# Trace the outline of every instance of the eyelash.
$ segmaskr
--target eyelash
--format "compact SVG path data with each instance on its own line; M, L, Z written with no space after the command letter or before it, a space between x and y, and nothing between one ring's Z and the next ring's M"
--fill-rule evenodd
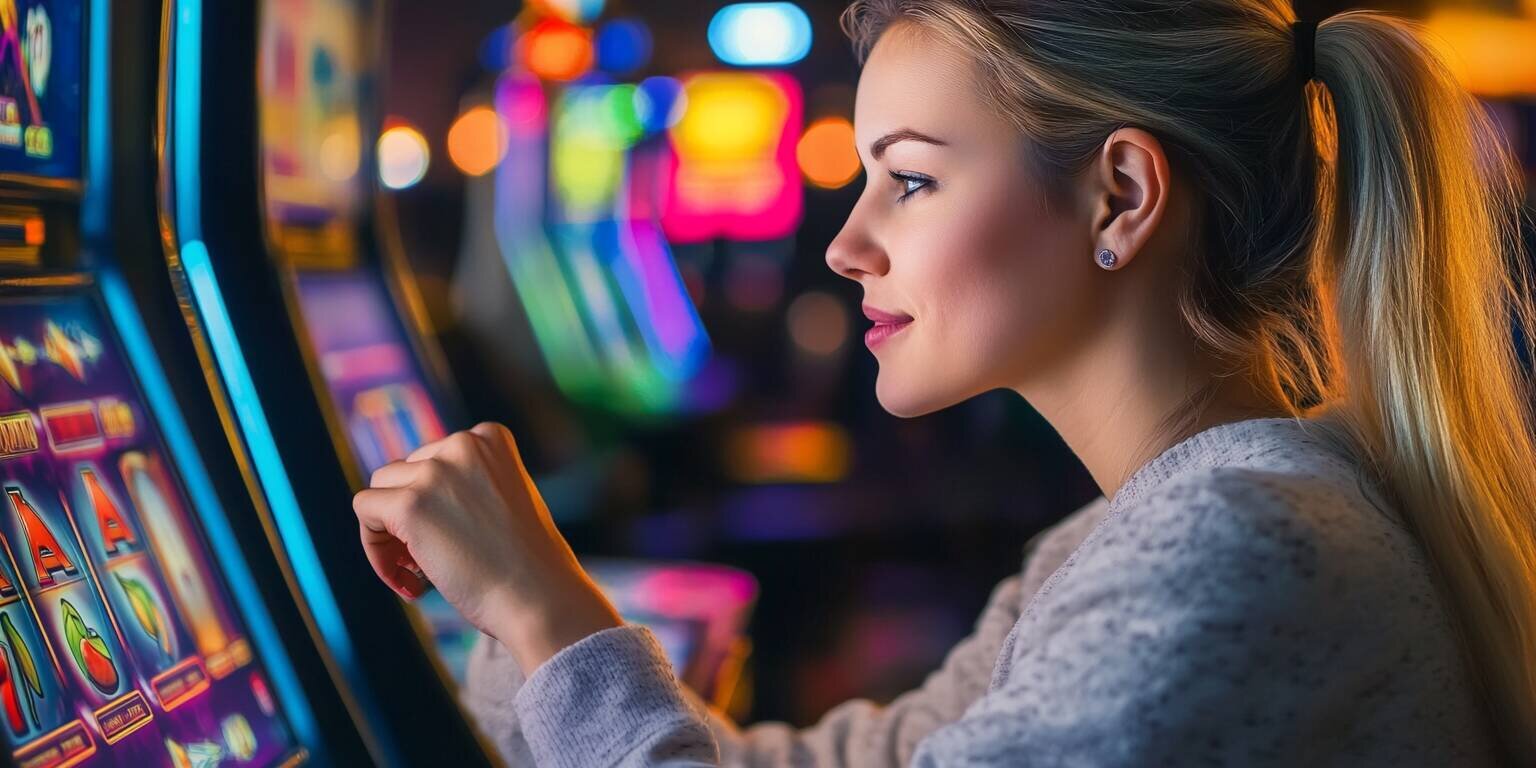
M906 172L899 172L893 171L888 174L904 187L904 193L897 198L897 203L903 203L909 198L919 192L932 189L936 181L930 177ZM914 184L921 185L914 188L909 188L905 185Z

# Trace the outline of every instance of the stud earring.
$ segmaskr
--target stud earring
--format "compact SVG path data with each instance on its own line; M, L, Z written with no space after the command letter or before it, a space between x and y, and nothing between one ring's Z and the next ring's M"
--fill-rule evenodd
M1096 261L1104 270L1113 270L1116 266L1118 262L1118 257L1112 250L1106 249L1100 249L1096 255Z

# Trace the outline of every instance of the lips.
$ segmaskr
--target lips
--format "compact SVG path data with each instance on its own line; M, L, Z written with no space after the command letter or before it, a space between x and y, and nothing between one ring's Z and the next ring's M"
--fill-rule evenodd
M914 320L911 316L899 313L890 313L865 304L862 308L866 317L874 323L873 327L868 330L865 335L866 345L873 350L878 345L909 327Z

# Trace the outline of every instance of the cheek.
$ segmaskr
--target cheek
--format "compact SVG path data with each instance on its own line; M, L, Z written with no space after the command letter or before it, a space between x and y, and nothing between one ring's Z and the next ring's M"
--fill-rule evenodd
M958 206L951 214L948 236L934 243L936 257L918 278L918 286L932 286L923 297L947 354L974 378L1000 380L978 382L983 386L1004 386L1010 378L1068 347L1082 313L1091 262L1087 240L1071 217L1051 210L1041 202L1019 203L1029 193L1015 189L989 199Z

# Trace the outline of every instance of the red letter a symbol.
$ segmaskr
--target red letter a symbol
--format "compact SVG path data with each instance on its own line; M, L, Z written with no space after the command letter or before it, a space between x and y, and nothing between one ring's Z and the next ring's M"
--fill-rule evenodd
M94 472L89 469L80 469L80 475L95 511L97 521L106 553L110 555L119 554L119 543L133 545L137 541L118 507L102 487Z
M31 551L39 585L46 586L53 584L53 572L62 570L67 576L77 573L76 567L71 563L52 532L17 488L6 488L12 506L22 523Z

